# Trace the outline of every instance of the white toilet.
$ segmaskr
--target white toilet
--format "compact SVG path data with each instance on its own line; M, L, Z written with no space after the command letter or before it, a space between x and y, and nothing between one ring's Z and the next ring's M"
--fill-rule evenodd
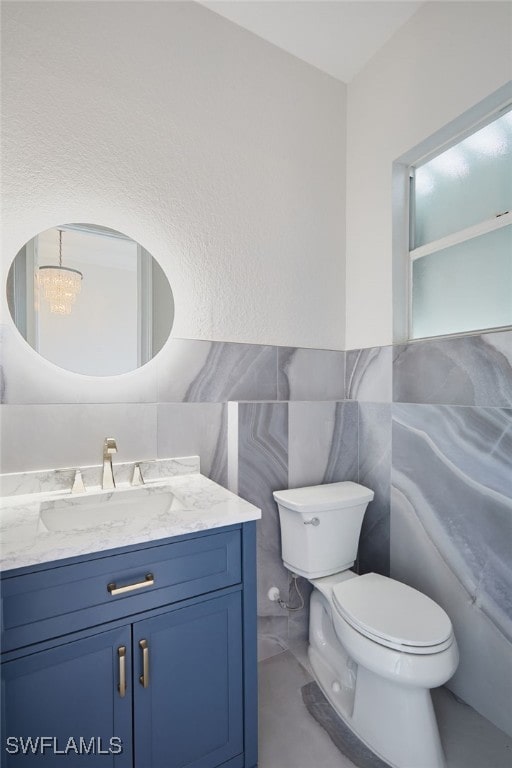
M395 580L373 573L359 576L350 570L356 559L358 543L365 510L374 495L371 490L351 481L274 492L280 515L283 563L289 570L308 579L314 587L310 602L309 657L316 680L339 716L370 749L393 768L444 768L445 763L429 689L444 684L456 671L459 655L450 620L445 611L427 596Z

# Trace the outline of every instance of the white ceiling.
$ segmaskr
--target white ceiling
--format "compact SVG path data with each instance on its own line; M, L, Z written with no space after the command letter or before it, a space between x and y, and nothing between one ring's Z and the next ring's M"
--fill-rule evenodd
M395 32L401 26L412 16L423 3L404 0L204 0L202 4L219 14L323 71L344 82L349 82Z

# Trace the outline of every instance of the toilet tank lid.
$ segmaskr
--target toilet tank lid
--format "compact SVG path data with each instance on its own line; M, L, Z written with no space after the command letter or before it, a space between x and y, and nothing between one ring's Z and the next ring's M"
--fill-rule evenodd
M340 508L349 507L370 502L374 496L373 491L359 484L349 481L340 482L278 491L273 492L274 499L281 505L293 511L306 512L317 512Z

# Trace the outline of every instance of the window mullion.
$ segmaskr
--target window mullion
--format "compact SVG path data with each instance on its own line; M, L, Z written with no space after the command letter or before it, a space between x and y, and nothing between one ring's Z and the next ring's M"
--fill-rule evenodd
M512 212L507 211L497 216L477 224L421 246L414 248L409 251L410 260L414 261L430 254L470 240L479 236L499 229L512 224Z

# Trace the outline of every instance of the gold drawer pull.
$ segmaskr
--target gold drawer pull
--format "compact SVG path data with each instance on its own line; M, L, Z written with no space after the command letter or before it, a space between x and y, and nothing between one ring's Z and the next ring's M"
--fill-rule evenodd
M110 583L106 586L108 591L112 596L125 593L154 585L154 577L152 573L147 573L145 577L144 581L138 582L121 587L117 587L115 582Z
M119 680L118 689L120 697L123 698L126 692L126 647L121 645L118 649L119 669Z
M139 680L141 684L144 688L148 688L149 684L149 648L148 643L146 639L139 640L139 645L142 651L143 672L141 676L140 674Z

